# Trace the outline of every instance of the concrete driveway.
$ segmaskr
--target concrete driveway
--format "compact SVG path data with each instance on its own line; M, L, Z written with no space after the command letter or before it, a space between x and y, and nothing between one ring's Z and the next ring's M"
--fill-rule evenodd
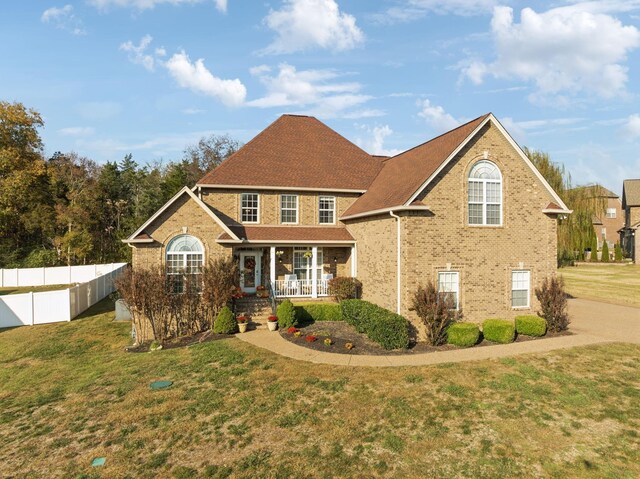
M640 344L640 308L606 303L582 299L569 299L568 304L571 321L570 330L575 334L592 336L604 340Z

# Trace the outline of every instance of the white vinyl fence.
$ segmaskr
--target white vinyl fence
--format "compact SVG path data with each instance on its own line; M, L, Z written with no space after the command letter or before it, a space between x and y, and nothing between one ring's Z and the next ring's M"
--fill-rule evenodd
M114 291L113 281L126 267L125 263L83 266L0 270L0 287L21 287L80 283L67 289L51 291L0 296L0 328L69 321Z

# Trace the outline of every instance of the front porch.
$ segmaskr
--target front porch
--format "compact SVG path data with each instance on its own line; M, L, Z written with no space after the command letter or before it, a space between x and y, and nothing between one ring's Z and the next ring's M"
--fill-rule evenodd
M284 246L240 247L234 248L234 256L238 258L240 269L240 285L243 292L252 294L264 289L271 290L276 298L317 298L329 296L329 284L331 279L338 276L355 276L355 246L315 245L282 245Z

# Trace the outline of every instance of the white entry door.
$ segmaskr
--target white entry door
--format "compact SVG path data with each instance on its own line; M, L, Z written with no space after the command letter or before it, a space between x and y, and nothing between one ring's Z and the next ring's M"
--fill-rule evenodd
M261 275L260 266L261 256L259 252L251 251L240 252L240 285L243 292L250 293L255 293L257 288L261 283Z

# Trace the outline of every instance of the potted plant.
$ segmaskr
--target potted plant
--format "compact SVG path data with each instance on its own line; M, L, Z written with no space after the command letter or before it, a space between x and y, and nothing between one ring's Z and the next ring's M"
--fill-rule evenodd
M274 315L270 315L267 320L267 324L269 331L275 331L277 330L278 322L278 317Z
M268 291L267 291L265 286L263 285L258 285L256 289L256 295L261 298L266 298L269 296Z
M245 333L247 330L248 322L248 318L243 314L242 314L237 317L237 321L240 334L241 333Z

